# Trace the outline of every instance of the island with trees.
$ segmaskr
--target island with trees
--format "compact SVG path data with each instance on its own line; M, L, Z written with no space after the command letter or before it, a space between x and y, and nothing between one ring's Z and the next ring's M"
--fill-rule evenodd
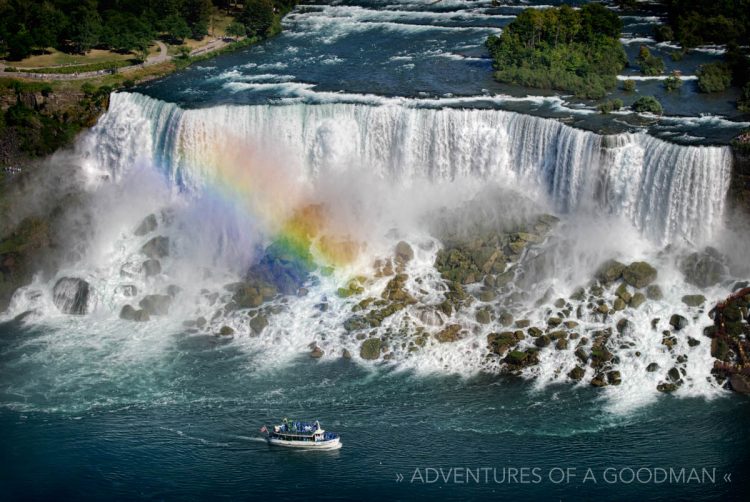
M565 4L556 8L524 10L508 25L500 36L490 36L486 43L494 63L494 78L499 81L528 87L569 91L582 98L599 99L616 86L618 73L627 65L627 57L619 39L622 23L617 14L598 3L589 3L577 10Z

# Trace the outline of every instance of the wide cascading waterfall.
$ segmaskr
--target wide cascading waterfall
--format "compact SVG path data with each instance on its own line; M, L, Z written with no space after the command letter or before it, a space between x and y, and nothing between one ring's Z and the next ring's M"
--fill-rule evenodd
M685 240L695 245L709 242L715 229L721 228L732 157L727 147L683 146L668 143L640 133L603 136L569 127L557 121L497 110L419 108L419 101L402 100L377 106L345 104L266 106L219 106L208 109L188 110L135 93L114 93L109 111L90 136L95 154L90 160L97 168L106 167L115 178L133 166L139 158L160 168L178 186L189 189L200 187L211 174L206 161L233 148L240 142L282 160L305 179L361 170L381 178L406 183L428 180L435 182L465 177L493 180L502 185L544 192L561 212L592 211L624 216L651 241L662 243Z

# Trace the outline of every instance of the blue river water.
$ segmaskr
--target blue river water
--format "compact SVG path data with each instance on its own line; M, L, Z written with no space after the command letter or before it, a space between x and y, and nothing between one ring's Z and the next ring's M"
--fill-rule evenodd
M311 359L306 344L295 360L267 365L269 355L246 339L189 333L154 322L153 334L116 319L119 308L83 321L66 319L57 312L34 322L0 322L0 500L463 500L742 500L750 488L750 399L721 389L707 396L661 395L644 405L619 408L612 403L634 397L581 384L537 384L533 380L474 372L472 377L439 372L417 373L392 365L337 358ZM626 113L605 118L592 112L595 105L552 93L533 92L493 83L490 64L482 45L487 36L502 29L526 3L493 6L490 1L341 2L334 5L301 5L285 19L285 33L257 46L194 65L187 70L135 90L192 110L228 105L371 104L407 103L415 107L500 109L557 118L578 127L605 132L645 130L659 137L687 143L725 143L747 120L734 112L731 93L711 98L698 94L693 80L686 81L680 95L667 95L658 81L639 81L639 92L659 95L669 116L658 121ZM330 452L298 452L268 446L258 430L283 419L320 420L325 429L340 433L344 448ZM648 40L651 24L662 14L649 10L624 17L628 53L632 59L640 42L666 56L672 49ZM718 58L715 48L704 48L669 66L692 76L698 64ZM616 91L629 103L636 97Z

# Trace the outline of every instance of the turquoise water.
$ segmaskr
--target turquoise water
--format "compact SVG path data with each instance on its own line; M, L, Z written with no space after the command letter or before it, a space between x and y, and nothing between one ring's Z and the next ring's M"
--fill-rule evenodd
M255 370L231 344L187 343L183 334L170 337L171 351L155 366L134 369L138 375L113 375L118 381L88 389L85 396L72 389L46 394L22 395L23 382L45 377L43 368L25 367L21 359L33 360L36 351L27 344L40 334L7 323L0 328L0 370L2 374L1 448L0 499L151 499L162 500L215 498L252 499L427 499L460 500L608 498L620 500L737 499L747 488L750 405L747 399L732 395L710 401L665 397L653 405L625 415L608 414L598 389L565 385L538 390L525 381L486 375L466 379L444 376L422 377L385 370L366 370L346 360L319 363L306 358L274 371ZM325 427L342 435L344 448L331 452L300 452L270 447L259 439L258 427L283 418L319 418ZM630 468L715 469L714 482L707 478L687 483L627 483ZM459 483L447 473L450 468L485 469L478 482ZM508 468L529 469L527 478L502 477ZM560 469L573 469L576 477L562 482ZM608 468L622 473L623 480L605 476ZM433 481L440 468L451 481ZM598 481L582 480L589 468ZM731 472L731 483L721 479Z

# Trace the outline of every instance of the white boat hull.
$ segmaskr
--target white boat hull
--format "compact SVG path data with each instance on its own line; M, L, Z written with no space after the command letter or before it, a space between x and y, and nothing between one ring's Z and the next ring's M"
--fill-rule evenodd
M330 440L320 441L295 441L269 437L267 440L270 445L312 450L335 450L343 447L339 437Z

